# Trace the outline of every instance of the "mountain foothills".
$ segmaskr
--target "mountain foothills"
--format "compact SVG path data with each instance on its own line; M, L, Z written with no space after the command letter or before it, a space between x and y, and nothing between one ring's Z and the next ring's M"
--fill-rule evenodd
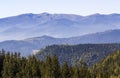
M22 57L21 58L20 53L13 53L15 54L5 53L5 52L3 49L0 53L0 78L120 78L120 51L114 52L98 63L90 67L88 67L86 63L81 60L80 61L79 65L70 66L65 60L61 66L60 64L58 60L59 60L56 55L51 56L53 57L47 56L45 60L46 61L38 60L34 57L36 56L31 56L27 58L26 57Z
M58 44L56 45L67 44L71 45L82 44L89 44L87 43L94 44L101 44L105 43L103 44L110 43L120 43L120 38L119 33L120 35L120 30L118 29L114 30L111 30L103 32L96 33L92 34L90 34L82 36L75 37L65 38L56 38L48 36L35 37L22 40L12 40L1 42L0 43L0 49L5 49L6 51L17 52L21 52L21 55L26 56L31 55L29 54L33 54L33 51L40 50L41 48L45 48L46 46L51 45Z
M50 36L62 38L69 37L77 36L85 34L92 33L100 32L113 29L119 29L120 27L120 14L111 14L107 15L101 14L95 14L87 16L83 16L70 14L51 14L47 13L35 14L30 13L28 14L24 14L16 16L11 17L3 18L0 19L0 41L7 40L14 40L19 39L19 40L32 37L38 37L44 35L48 35Z

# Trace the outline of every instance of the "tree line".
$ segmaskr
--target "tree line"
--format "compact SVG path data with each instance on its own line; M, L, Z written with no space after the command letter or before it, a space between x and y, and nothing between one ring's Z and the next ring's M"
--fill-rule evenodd
M115 53L110 55L103 60L97 64L94 65L90 67L88 67L86 63L81 60L79 64L75 64L74 66L69 65L66 61L61 65L58 60L58 57L56 55L50 56L48 55L44 61L43 60L39 60L33 55L34 56L24 57L20 56L20 53L12 53L6 52L3 50L1 51L0 52L0 78L120 78L120 51L115 52Z

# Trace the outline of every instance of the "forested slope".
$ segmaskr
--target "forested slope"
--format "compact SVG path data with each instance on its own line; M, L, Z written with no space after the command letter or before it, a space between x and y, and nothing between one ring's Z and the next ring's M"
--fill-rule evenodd
M117 50L120 50L120 44L81 44L79 45L58 45L48 46L45 48L40 50L36 55L37 58L40 59L45 60L46 56L50 55L51 56L54 54L56 54L59 59L60 63L62 64L64 61L65 59L69 64L73 65L77 63L79 63L80 59L84 59L82 60L87 63L89 65L90 65L94 64L103 59L111 53Z
M103 60L97 64L93 66L91 70L93 71L95 75L100 76L97 78L120 78L120 51L115 51L117 52L114 52L108 56Z

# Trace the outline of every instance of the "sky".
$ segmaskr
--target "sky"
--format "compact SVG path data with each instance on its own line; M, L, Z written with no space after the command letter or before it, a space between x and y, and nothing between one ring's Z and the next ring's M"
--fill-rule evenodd
M53 13L53 14L56 13L73 14L83 15L84 16L97 13L103 14L120 13L120 0L0 0L0 18L6 17L13 16L21 14L30 13L39 14L44 12Z

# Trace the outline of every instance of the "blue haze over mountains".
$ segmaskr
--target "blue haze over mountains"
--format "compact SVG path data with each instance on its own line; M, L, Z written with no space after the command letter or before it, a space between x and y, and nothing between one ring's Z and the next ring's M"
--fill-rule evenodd
M39 37L43 35L46 35L55 37L64 38L69 37L78 36L91 33L99 32L107 30L116 29L120 28L120 14L113 14L107 15L99 14L95 14L87 16L83 16L68 14L51 14L47 13L35 14L29 13L31 14L24 14L16 16L5 18L1 18L0 21L0 41L9 40L23 39L33 37Z
M77 44L98 43L120 43L120 20L120 14L111 14L107 15L99 14L95 14L87 16L83 16L68 14L55 14L43 13L41 14L24 14L16 16L0 19L0 41L2 41L4 42L0 42L0 49L4 48L5 50L10 51L20 51L22 55L24 55L26 56L33 53L32 52L33 50L37 50L46 46L56 44L72 44L70 45Z

